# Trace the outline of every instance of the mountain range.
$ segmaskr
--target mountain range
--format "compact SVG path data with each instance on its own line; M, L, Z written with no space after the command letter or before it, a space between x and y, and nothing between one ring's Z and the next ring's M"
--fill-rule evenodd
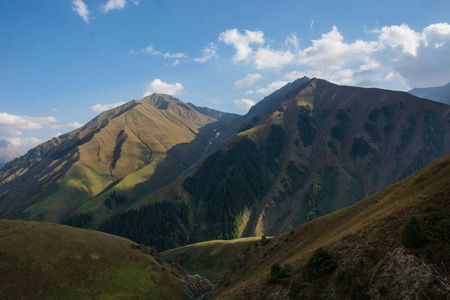
M172 224L180 223L183 229L171 242L155 246L161 251L188 243L214 239L226 239L258 235L278 235L308 221L350 205L390 185L422 168L450 151L450 106L421 98L402 92L335 85L324 80L304 77L289 84L260 101L244 117L197 107L167 95L154 94L139 101L134 100L101 114L80 128L42 144L5 166L0 176L0 217L49 221L94 228L131 238L138 242L150 241L149 236L168 234L166 226L162 231L135 230L134 226L149 227L129 220L146 219L145 215L156 211L173 209L177 213L171 217ZM153 203L170 201L158 208ZM140 212L126 210L130 208L142 208Z
M155 94L102 113L82 127L44 143L6 164L0 171L0 218L29 220L27 221L0 221L0 237L8 243L0 243L0 269L10 275L0 277L0 296L56 298L67 297L168 297L172 298L195 297L209 289L206 279L187 275L183 269L209 277L217 285L206 297L230 299L274 299L331 298L342 299L430 297L438 299L446 296L445 267L449 267L450 219L449 195L450 106L402 92L337 85L321 79L303 77L287 85L263 99L242 116L196 106L167 95ZM35 221L47 221L102 231L127 238L133 241L94 231ZM412 225L415 236L404 237ZM174 248L161 256L157 252ZM159 287L163 281L171 288ZM201 241L207 242L176 248Z
M425 98L436 101L442 102L448 104L450 104L450 83L447 84L443 86L432 87L422 88L414 88L408 92L419 97Z

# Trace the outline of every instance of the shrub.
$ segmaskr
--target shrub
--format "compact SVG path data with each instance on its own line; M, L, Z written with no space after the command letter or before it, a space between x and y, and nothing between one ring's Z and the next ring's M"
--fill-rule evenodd
M272 264L270 273L268 277L268 282L271 283L278 283L280 282L282 278L290 277L291 275L291 268L290 264L284 264L282 268L278 262L277 263Z
M304 269L304 273L306 280L311 281L324 276L331 274L337 267L337 261L331 252L325 249L320 247L314 253L307 263Z
M408 223L405 226L401 234L402 241L406 248L419 248L425 244L426 242L426 237L424 233L421 225L418 219L414 216L412 216Z
M267 239L267 238L264 234L261 238L261 241L262 245L267 245L269 243L269 239Z

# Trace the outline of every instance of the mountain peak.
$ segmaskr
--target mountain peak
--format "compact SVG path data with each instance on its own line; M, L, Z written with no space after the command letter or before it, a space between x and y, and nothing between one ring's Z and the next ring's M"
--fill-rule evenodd
M24 153L23 151L10 142L6 140L0 140L0 167L1 167L8 162L14 159L23 155Z

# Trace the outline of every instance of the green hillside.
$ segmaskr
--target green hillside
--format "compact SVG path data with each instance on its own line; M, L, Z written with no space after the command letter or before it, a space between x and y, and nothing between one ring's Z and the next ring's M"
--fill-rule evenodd
M209 295L209 299L362 299L376 298L391 299L409 298L444 299L450 292L450 286L444 282L450 268L450 154L442 159L401 181L349 207L326 216L318 218L279 236L273 238L265 245L260 243L251 247L241 258L237 265ZM415 217L418 226L410 225ZM415 229L411 231L411 227L420 228L420 235Z
M0 299L186 299L185 288L186 284L189 280L183 271L166 263L157 256L150 255L146 248L140 248L134 243L126 239L90 230L78 229L66 226L49 223L0 220L0 295Z

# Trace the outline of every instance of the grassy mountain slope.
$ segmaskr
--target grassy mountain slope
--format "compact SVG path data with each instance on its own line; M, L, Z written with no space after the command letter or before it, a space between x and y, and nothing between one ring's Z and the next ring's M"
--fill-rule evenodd
M178 263L181 267L191 274L198 274L204 276L213 282L217 282L224 277L223 276L234 268L242 255L256 242L262 239L258 237L250 237L248 238L244 238L232 240L215 240L193 244L166 251L160 254L164 259Z
M0 299L162 299L186 299L185 288L187 278L182 271L136 248L136 244L126 239L90 230L78 229L66 226L48 223L0 220L0 267L2 276L0 276Z
M450 104L450 83L447 84L447 85L435 87L423 88L414 88L408 92L419 97L425 98L436 101L442 102L448 104Z
M450 286L439 283L438 269L444 272L450 268L450 229L450 154L442 159L401 181L349 207L312 221L270 240L267 245L258 244L245 253L235 268L208 296L212 299L354 299L385 298L392 299L422 297L429 299L443 299L450 291ZM402 242L402 231L412 216L417 217L427 238L426 244L416 249L406 249ZM311 258L319 247L326 249L315 256L316 260L312 263Z
M202 156L210 139L216 135L214 129L218 129L226 123L220 118L235 118L233 114L216 114L218 119L202 114L194 107L168 95L154 94L139 101L131 101L121 106L101 114L81 128L51 140L31 150L25 155L7 165L0 174L0 216L10 218L20 218L53 221L60 221L75 213L94 213L96 222L125 209L141 199L145 195L154 191L176 178ZM112 193L122 196L123 202L111 197Z

